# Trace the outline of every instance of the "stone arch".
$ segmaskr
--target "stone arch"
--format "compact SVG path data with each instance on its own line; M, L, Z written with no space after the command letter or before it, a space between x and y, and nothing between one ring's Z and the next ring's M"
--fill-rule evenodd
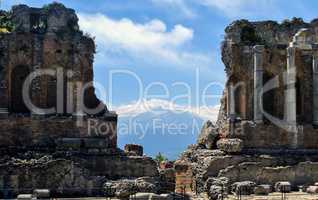
M16 113L22 113L27 114L25 113L30 113L30 111L27 107L23 99L23 85L26 79L30 72L30 70L28 66L26 65L18 65L14 67L11 73L11 90L10 88L11 94L11 112Z
M234 99L233 97L234 102L229 102L230 104L234 103L234 109L236 117L243 119L246 119L247 117L247 102L246 91L245 82L232 75L233 76L230 76L228 84L228 88L232 88L233 92L232 93L228 95L233 95ZM232 98L228 97L229 99L227 100L231 101ZM229 110L231 106L229 104L228 106ZM231 93L232 92L230 91L227 92Z

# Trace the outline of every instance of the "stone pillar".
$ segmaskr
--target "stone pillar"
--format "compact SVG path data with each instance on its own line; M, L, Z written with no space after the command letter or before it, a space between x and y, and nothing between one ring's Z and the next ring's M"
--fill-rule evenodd
M85 115L83 110L84 104L84 98L83 83L79 81L77 81L75 86L76 88L76 90L74 90L76 98L75 107L75 113L72 115L79 116L83 116Z
M263 85L263 59L264 45L258 45L254 46L254 121L257 123L259 123L263 121L262 107Z
M234 87L231 82L228 87L228 92L227 90L228 95L228 99L227 106L228 110L229 128L229 133L230 135L234 135L235 129L234 131L235 127L236 114L235 111L235 91Z
M8 90L7 83L4 79L4 75L2 74L0 69L0 119L7 118L8 118L9 114L8 104L8 100L7 96Z
M234 116L235 114L235 100L234 87L230 82L229 84L227 94L228 94L227 103L227 108L228 116L231 117L229 116Z
M318 126L318 45L316 49L315 47L313 50L313 124L314 126Z
M296 108L297 108L296 101L296 73L295 56L296 48L294 47L288 47L287 50L287 89L285 95L285 118L289 126L290 125L296 125L296 115L297 117Z

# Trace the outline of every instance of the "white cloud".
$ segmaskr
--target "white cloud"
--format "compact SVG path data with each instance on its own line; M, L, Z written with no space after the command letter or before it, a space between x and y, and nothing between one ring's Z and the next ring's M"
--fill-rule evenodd
M182 113L187 112L199 117L204 120L207 120L216 121L217 119L218 114L220 106L219 105L213 106L200 106L202 107L185 106L179 105L169 101L160 99L152 99L148 100L143 100L140 102L135 102L114 108L121 118L122 117L135 117L139 115L144 113L151 112L154 114L162 114L168 111L176 113Z
M166 6L175 10L176 11L181 12L182 15L188 18L194 18L196 15L192 9L188 6L184 0L152 0L153 3L157 5Z
M217 9L223 12L227 16L232 18L239 17L247 17L256 15L257 16L267 15L267 16L275 11L276 11L273 0L194 0L198 3L202 5Z
M149 63L159 62L170 65L189 66L193 65L206 66L210 65L210 57L203 54L186 51L184 49L187 44L193 39L194 35L193 30L180 24L176 25L169 31L165 23L158 19L154 19L146 23L136 23L127 18L116 20L102 14L83 14L79 14L79 22L81 29L96 37L97 44L102 52L105 54L112 54L125 55L140 61L145 61ZM121 57L118 59L126 59Z
M208 7L212 9L217 10L221 12L226 16L231 18L235 18L267 16L267 17L271 14L279 12L274 0L186 0L151 0L155 3L159 5L165 5L171 7L177 7L180 13L180 11L186 16L197 16L198 10L193 9L193 5L199 5Z

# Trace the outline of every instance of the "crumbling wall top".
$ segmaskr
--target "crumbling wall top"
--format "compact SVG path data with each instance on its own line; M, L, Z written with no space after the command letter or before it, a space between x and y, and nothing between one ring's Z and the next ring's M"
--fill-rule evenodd
M273 48L286 49L295 38L294 36L302 29L302 35L306 34L306 41L298 42L304 43L308 43L308 39L312 43L317 43L318 39L318 19L315 19L308 23L303 21L301 18L294 18L291 20L285 20L281 23L274 21L269 21L251 22L247 20L239 20L235 21L228 26L225 30L225 34L224 41L222 44L222 58L227 73L230 74L230 66L233 59L233 52L235 48L249 49L245 46L251 47L255 45L263 45L268 48ZM297 37L299 39L303 41L304 37Z
M12 30L7 31L19 32L23 32L44 33L53 33L57 34L63 32L73 33L80 32L78 23L78 19L74 10L67 8L62 4L58 3L53 3L44 6L41 8L36 8L30 7L26 5L17 5L12 7L11 11L6 12L4 11L1 12L1 16L7 16L6 21L12 23ZM0 24L1 26L4 24Z

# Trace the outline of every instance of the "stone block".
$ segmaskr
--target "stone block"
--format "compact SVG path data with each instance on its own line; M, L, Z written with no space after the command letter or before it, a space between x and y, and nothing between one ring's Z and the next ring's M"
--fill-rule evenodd
M229 185L229 179L225 177L220 177L216 178L212 177L211 178L207 178L209 179L205 182L205 186L204 186L207 191L212 185L214 185L224 187L224 189L227 189Z
M126 144L124 148L125 152L129 155L138 156L143 156L143 147L141 145L131 144Z
M208 191L208 193L209 199L213 200L217 200L220 199L221 196L223 192L224 192L222 187L220 186L212 185Z
M245 181L241 182L237 182L233 184L232 183L231 189L232 187L232 192L233 192L238 195L249 195L253 194L254 190L254 189L256 185L254 182L248 181Z
M46 189L35 189L33 192L34 197L41 199L46 199L50 198L50 190Z
M312 194L317 194L318 192L318 186L309 186L306 190L307 193Z
M161 194L159 195L167 200L174 200L175 199L173 195L171 194Z
M183 173L187 172L190 168L191 163L184 162L178 161L174 163L174 167L177 173Z
M217 147L221 150L228 153L240 153L242 151L243 147L243 141L240 139L220 139L217 143Z
M255 187L254 190L254 194L257 195L269 195L267 194L271 193L272 189L271 191L271 185L259 185Z
M129 198L130 195L133 195L137 193L138 191L138 189L136 185L134 180L130 180L126 179L127 180L123 180L107 182L104 185L105 196L110 197L114 196L121 199L125 199Z
M289 182L277 182L275 185L275 191L278 192L283 192L287 193L291 192L292 188L291 183Z
M82 139L80 138L61 138L56 141L57 145L57 149L68 150L79 150L81 148L82 144Z
M9 115L8 109L6 108L0 108L0 119L7 119Z
M216 144L217 140L219 137L218 129L211 121L207 121L204 125L201 130L201 132L198 138L197 143L198 144L203 146L208 149L211 149L216 148Z
M87 149L87 152L90 154L99 154L100 152L100 150L95 148L89 148L91 149Z
M155 178L149 177L140 177L135 180L136 187L137 187L139 192L152 193L159 193L157 192L161 189L158 186L159 180Z
M168 194L160 195L153 193L138 193L134 195L133 195L132 199L138 199L153 200L173 200L173 197L172 196Z
M17 200L32 200L33 197L32 194L20 194L17 196Z
M109 146L109 140L108 142L107 138L84 138L83 140L84 146L85 148L90 149L101 149L108 148Z

